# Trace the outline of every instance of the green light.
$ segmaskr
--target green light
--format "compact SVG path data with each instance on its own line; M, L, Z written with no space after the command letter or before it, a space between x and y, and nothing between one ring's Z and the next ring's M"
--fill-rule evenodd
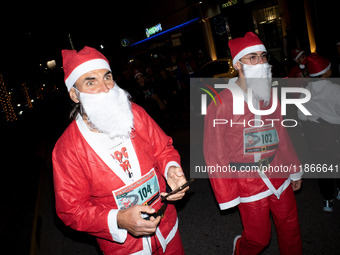
M146 36L149 37L158 32L162 31L162 28L160 23L150 28L146 28Z

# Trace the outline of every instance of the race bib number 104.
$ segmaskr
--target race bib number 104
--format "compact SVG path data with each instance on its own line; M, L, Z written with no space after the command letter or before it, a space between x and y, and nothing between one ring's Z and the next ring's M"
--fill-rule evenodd
M134 205L148 205L150 206L159 200L160 196L158 180L154 168L150 172L143 176L138 180L131 184L123 187L112 192L114 196L117 205L120 210L128 208Z

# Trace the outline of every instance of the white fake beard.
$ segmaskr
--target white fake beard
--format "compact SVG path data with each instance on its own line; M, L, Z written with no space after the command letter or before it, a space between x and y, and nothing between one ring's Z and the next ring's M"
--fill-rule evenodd
M271 67L268 63L264 63L262 64L252 65L248 65L244 64L243 67L244 74L246 78L247 87L248 89L252 89L253 95L253 102L258 102L262 100L264 101L264 106L268 106L269 103L271 98L271 84L272 78Z
M122 89L117 84L107 93L91 94L79 92L80 102L83 108L88 119L87 120L91 125L95 129L108 135L112 139L116 137L126 138L125 139L129 138L134 125L133 120L133 116L131 108L131 102L129 101L130 95L126 91Z

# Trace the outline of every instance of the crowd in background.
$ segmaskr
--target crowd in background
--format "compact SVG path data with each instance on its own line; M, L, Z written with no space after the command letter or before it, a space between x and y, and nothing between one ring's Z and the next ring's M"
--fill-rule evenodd
M206 55L202 50L183 51L173 55L169 55L157 53L151 54L152 53L137 56L124 63L116 70L114 70L114 77L118 85L129 92L131 96L131 100L144 108L162 128L178 128L188 124L187 118L182 118L189 115L189 105L190 95L189 90L191 77L199 77L199 71L201 67L209 61ZM301 66L305 58L309 55L307 50L297 48L287 47L284 61L280 61L271 56L270 63L272 66L273 77L288 77L293 78L309 76L306 68ZM335 47L334 54L331 58L333 75L332 77L339 77L340 49L339 43Z
M201 50L194 56L189 52L183 52L175 56L166 57L160 54L151 54L145 59L141 60L137 58L131 60L118 72L114 73L115 80L119 86L129 92L131 96L131 101L143 107L163 129L178 128L188 125L189 107L189 93L190 77L194 77L201 66L208 61Z

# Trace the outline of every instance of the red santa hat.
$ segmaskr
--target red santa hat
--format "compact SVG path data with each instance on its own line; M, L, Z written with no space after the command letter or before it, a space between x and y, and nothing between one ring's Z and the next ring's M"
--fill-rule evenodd
M230 49L233 60L233 65L235 68L235 64L244 56L250 53L258 51L262 51L266 52L266 48L258 37L257 35L252 32L247 32L244 37L235 38L235 39L229 41L228 45Z
M291 55L292 55L294 61L297 61L304 52L305 51L303 51L299 49L295 49L291 51Z
M105 56L95 49L87 46L86 45L83 49L78 52L75 50L62 50L63 65L64 73L64 80L68 90L69 91L75 83L79 77L88 72L99 69L107 69L111 71L108 61Z
M325 73L331 68L331 64L329 60L316 54L317 53L311 53L307 58L307 64L306 62L307 67L310 77L314 77L319 76Z

